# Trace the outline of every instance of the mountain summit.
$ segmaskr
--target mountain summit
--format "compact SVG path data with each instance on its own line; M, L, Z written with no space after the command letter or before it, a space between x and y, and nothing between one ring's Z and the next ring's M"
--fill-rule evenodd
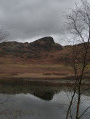
M51 37L44 37L42 38L37 40L33 42L29 43L25 42L27 43L21 43L14 41L10 42L6 42L0 43L0 55L3 56L13 57L25 59L29 59L30 61L32 60L37 60L35 61L40 60L49 59L47 58L51 59L50 56L51 58L50 54L52 54L56 52L58 52L62 50L62 46L59 44L55 43L53 38Z
M31 48L34 47L35 48L39 48L41 50L46 50L50 51L61 50L62 48L63 47L59 44L55 43L53 38L51 37L46 37L39 39L31 43L30 44Z

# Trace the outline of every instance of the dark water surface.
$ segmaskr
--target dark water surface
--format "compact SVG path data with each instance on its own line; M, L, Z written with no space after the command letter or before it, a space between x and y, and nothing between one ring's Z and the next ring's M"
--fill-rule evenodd
M12 85L14 86L6 85L1 85L0 88L0 119L65 119L65 115L67 110L67 106L69 103L69 98L70 98L72 94L72 90L71 88L63 87L55 87L37 86L33 86L25 85L27 86L22 86ZM90 90L88 87L88 90L83 90L81 106L81 111L82 113L88 106L90 106ZM90 119L90 110L88 110L84 116L83 119ZM73 110L73 116L75 113L75 105L74 103ZM77 98L77 93L76 96L75 98Z

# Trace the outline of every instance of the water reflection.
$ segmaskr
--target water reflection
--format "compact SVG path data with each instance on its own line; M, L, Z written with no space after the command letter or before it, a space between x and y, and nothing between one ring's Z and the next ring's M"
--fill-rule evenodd
M15 85L15 83L12 87L12 85L0 85L0 93L7 94L21 94L22 93L27 94L28 93L33 94L33 95L45 100L51 100L53 98L54 94L56 94L63 90L65 91L63 92L72 92L72 88L74 87L67 87L63 86L59 87L45 86L40 86L26 85ZM88 95L86 96L90 96L90 87L82 87L82 90L83 94Z
M56 104L56 102L60 105L64 105L62 106L66 107L66 110L69 103L69 99L71 99L71 96L74 94L71 92L60 91L59 93L54 95L52 102L55 102ZM90 96L86 96L85 94L82 94L81 98L80 109L80 116L87 108L89 109L87 111L86 111L82 118L83 119L90 119L90 108L89 108L88 107L90 107L90 100ZM75 112L76 108L77 101L76 101L78 97L76 93L75 95L74 102L72 106L72 118L75 119L75 115L76 111Z
M0 93L9 94L18 94L22 93L27 94L28 93L33 94L33 95L45 100L51 100L53 97L53 95L61 90L60 88L44 86L34 86L26 85L22 86L18 85L11 86L13 85L0 85Z
M61 87L62 88L50 87L42 87L34 86L36 87L27 86L23 87L23 88L19 86L12 87L10 86L6 86L4 85L0 87L0 119L65 119L65 114L67 110L67 106L69 102L68 97L71 97L72 93L65 88ZM90 105L90 98L89 93L87 93L88 95L87 97L84 93L82 96L82 102L81 109L83 109L82 111L88 106ZM84 116L83 119L90 119L90 111L89 109L85 116L84 114ZM73 115L75 112L75 105L73 108Z
M6 95L8 94L0 94L0 101L3 102L3 100L7 99L7 101L1 104L0 105L0 119L13 119L11 118L16 119L65 119L65 115L67 108L66 104L68 104L68 99L64 91L63 91L59 92L60 93L54 95L52 100L50 101L46 101L39 98L30 94L16 94L12 95L10 94ZM84 102L82 104L84 110L87 106L88 105L90 105L90 101L87 103L86 99L90 100L90 97L88 96L83 95L82 98L83 100L84 98ZM89 110L83 119L90 119L89 116L90 118L90 110ZM69 95L69 92L68 93Z
M44 91L46 92L42 91L44 92L34 92L34 95L42 99L47 100L51 100L53 98L54 92L52 91Z
M57 118L55 119L60 119L61 116L61 119L65 118L64 117L64 115L62 115L64 112L64 110L62 110L62 106L58 105L56 104L58 103L56 103L45 101L30 94L18 94L14 95L8 94L10 95L2 94L1 93L0 97L2 100L9 97L8 101L2 105L0 107L0 118L7 119L5 118L9 119L7 118L12 119L12 118L19 119L53 119Z

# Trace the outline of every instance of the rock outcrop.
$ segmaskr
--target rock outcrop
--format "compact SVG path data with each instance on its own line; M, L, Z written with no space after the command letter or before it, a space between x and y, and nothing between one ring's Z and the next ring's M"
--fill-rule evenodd
M61 50L62 48L63 47L59 44L55 43L52 37L46 37L42 38L31 43L30 44L30 48L32 48L32 47L37 49L37 48L41 50L46 50L50 51Z

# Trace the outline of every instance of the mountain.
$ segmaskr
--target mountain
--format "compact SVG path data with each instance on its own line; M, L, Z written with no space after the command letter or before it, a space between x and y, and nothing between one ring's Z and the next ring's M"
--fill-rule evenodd
M59 44L55 43L53 38L51 37L46 37L39 39L33 42L29 43L25 42L27 43L22 43L14 41L10 42L6 42L0 43L0 55L1 57L5 56L5 57L9 56L7 57L14 57L18 58L25 59L32 61L39 61L52 60L51 56L52 57L54 57L53 54L57 52L59 52L64 48Z
M55 43L53 38L51 37L44 37L42 38L30 43L22 43L14 41L10 42L6 42L0 43L0 58L2 57L9 58L13 58L13 60L18 61L22 61L34 63L71 63L72 61L72 50L70 50L74 47L72 46L64 46L64 47L59 44ZM81 48L83 44L80 44L76 46L80 49ZM90 60L90 54L88 59ZM79 53L80 55L82 54L80 53Z

